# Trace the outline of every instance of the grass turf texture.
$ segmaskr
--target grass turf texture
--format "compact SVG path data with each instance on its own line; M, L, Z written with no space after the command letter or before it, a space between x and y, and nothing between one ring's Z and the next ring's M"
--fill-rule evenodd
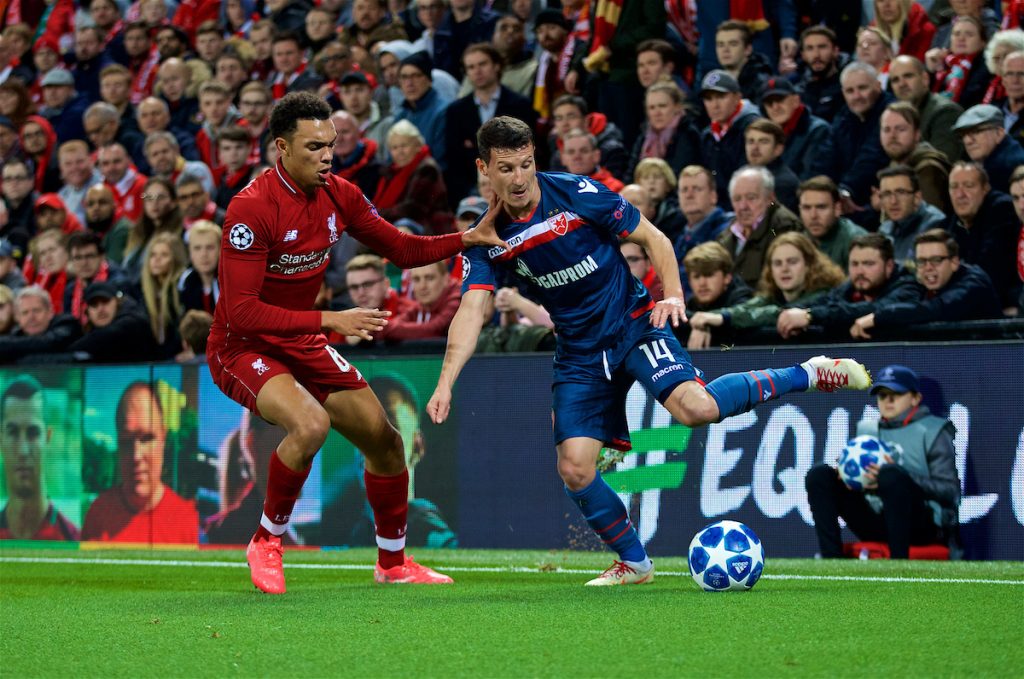
M224 565L88 564L89 559L245 563L242 551L73 551L4 548L0 550L0 668L3 677L72 676L245 676L530 677L827 676L1018 676L1024 664L1024 563L832 562L768 559L765 576L751 592L711 594L700 591L686 574L684 559L656 559L659 575L652 586L584 589L583 582L610 563L609 555L577 552L419 551L421 561L454 575L455 586L379 586L372 583L373 550L286 553L286 564L309 564L313 568L286 568L289 592L276 598L254 592L246 568ZM862 578L964 579L972 582L867 581ZM23 563L16 558L75 559L76 563ZM977 580L1011 581L1018 584L981 583ZM851 580L815 579L844 575Z

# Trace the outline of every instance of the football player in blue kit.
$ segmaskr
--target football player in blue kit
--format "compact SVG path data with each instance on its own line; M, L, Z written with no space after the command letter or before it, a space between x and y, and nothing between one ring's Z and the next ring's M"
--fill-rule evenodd
M449 415L454 381L474 351L481 328L487 322L488 296L494 292L496 268L508 267L521 279L554 320L557 336L553 385L553 419L558 469L567 493L600 538L619 555L613 565L587 585L643 584L653 581L654 568L620 498L595 468L602 447L630 449L624 398L634 382L639 380L679 422L691 427L717 422L792 391L869 388L871 380L865 368L854 360L817 357L797 366L725 375L707 383L668 327L686 320L678 267L670 240L620 196L584 176L536 172L532 130L520 120L502 116L490 120L480 128L478 169L490 179L495 195L482 221L491 221L511 249L475 247L463 254L463 298L449 331L447 348L439 381L426 409L434 423L442 423ZM656 304L640 281L633 277L619 249L620 238L643 246L664 286L665 298Z

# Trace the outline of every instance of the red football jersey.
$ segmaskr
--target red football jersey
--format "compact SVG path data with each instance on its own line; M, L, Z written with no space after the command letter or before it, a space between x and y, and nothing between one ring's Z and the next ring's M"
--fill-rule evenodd
M309 195L300 190L280 162L251 183L230 202L225 218L218 278L221 290L210 338L213 343L240 336L277 337L314 334L321 332L320 312L310 310L320 289L332 247L347 229L357 240L403 267L420 266L449 257L462 249L461 234L420 238L405 234L383 219L356 186L334 175L328 175L328 184Z

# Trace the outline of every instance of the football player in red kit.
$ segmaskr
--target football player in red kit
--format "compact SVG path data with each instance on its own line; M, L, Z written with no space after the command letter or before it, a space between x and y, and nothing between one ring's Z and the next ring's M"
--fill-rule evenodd
M219 273L221 292L206 352L213 380L226 394L266 420L283 427L287 434L271 457L262 518L246 552L254 585L265 593L285 593L281 540L313 459L332 427L358 447L366 457L365 478L368 500L374 512L378 548L375 581L394 583L449 583L453 580L413 561L404 552L409 482L402 440L358 370L327 343L325 331L371 339L371 333L387 325L388 311L358 308L339 312L311 310L324 277L330 249L344 231L405 269L445 259L472 245L507 247L489 227L444 236L420 237L405 234L383 219L355 186L330 173L336 133L328 104L311 93L299 92L282 97L271 113L269 131L279 153L277 165L253 181L231 201L225 217Z

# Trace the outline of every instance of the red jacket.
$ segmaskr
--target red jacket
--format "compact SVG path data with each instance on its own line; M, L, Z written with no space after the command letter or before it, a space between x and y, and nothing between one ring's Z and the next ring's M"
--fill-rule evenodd
M461 284L455 281L449 281L444 291L437 301L428 307L417 303L406 311L397 316L393 317L381 333L381 338L388 341L396 341L445 337L461 301Z
M932 41L937 29L934 24L930 21L926 12L917 2L913 2L910 6L900 45L899 54L914 56L924 63L926 51L931 47Z
M142 192L148 178L133 168L129 168L128 172L117 186L106 181L103 183L110 189L114 196L116 205L122 215L132 221L137 221L142 217L143 208Z

